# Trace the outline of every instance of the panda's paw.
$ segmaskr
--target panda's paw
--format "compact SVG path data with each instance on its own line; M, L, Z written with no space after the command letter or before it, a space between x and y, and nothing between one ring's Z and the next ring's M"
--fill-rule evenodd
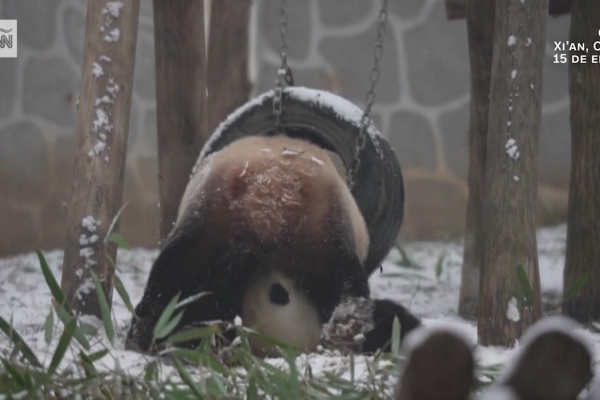
M326 348L333 350L338 350L343 353L356 352L360 352L366 339L366 334L373 329L374 325L373 318L373 311L374 307L372 299L366 298L350 297L345 299L335 308L329 321L323 326L322 335L322 345Z

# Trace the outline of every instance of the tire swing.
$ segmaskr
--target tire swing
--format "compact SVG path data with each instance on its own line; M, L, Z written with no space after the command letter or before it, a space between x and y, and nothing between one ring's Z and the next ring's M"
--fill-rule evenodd
M369 276L379 267L393 246L403 220L404 190L400 165L394 152L387 140L377 129L370 116L370 111L375 99L374 89L379 73L378 66L382 53L383 39L387 17L387 0L384 0L380 13L374 65L370 77L370 89L367 95L366 108L364 112L354 104L330 92L294 86L291 71L287 64L285 37L285 0L281 0L281 64L274 90L267 92L248 102L233 112L215 130L202 150L196 165L200 164L209 154L218 151L236 140L251 136L268 136L280 134L309 141L322 148L335 153L340 157L347 171L348 183L352 194L366 222L370 238L370 245L365 267ZM283 88L284 80L290 86Z

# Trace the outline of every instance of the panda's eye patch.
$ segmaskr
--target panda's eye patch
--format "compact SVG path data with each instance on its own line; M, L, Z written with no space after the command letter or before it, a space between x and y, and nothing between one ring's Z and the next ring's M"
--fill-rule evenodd
M269 297L271 302L280 306L286 305L290 302L289 295L288 291L279 283L276 283L271 285L269 293Z

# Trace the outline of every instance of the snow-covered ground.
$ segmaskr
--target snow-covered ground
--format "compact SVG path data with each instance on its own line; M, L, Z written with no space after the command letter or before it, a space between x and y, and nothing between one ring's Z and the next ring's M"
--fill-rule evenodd
M413 266L403 266L401 251L393 249L383 266L383 272L376 271L370 280L374 297L396 299L408 307L428 325L451 324L463 332L473 343L477 343L475 323L463 320L456 315L459 292L462 257L462 242L417 242L404 244L403 250ZM29 254L0 261L0 316L11 321L14 327L38 354L40 359L48 362L52 355L48 349L54 349L62 328L56 317L54 341L49 347L44 340L44 323L51 307L51 296L43 277L36 254ZM557 299L562 289L562 273L564 262L566 227L561 225L556 227L540 229L538 233L538 243L541 284L545 299L547 314L557 310ZM118 273L135 305L141 297L148 272L158 252L139 249L128 251L121 249L118 256ZM103 359L110 365L117 359L120 367L132 373L142 372L148 361L144 356L122 350L122 342L117 342L110 358ZM310 363L314 372L323 371L345 372L348 367L348 359L340 356L316 354L301 358L301 363ZM481 366L505 366L514 355L515 349L476 346L476 359ZM123 331L131 315L115 291L113 302L113 318L116 326ZM45 252L48 263L56 278L60 279L62 260L62 251ZM600 348L600 335L587 331L582 331L598 354ZM365 358L356 357L356 378L366 371ZM0 352L9 346L7 338L0 332ZM596 363L596 371L600 373L600 366Z

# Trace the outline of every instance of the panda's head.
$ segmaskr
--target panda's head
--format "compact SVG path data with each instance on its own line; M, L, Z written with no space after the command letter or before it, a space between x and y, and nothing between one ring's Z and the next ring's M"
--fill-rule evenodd
M248 287L245 293L242 308L242 319L245 326L255 329L262 334L288 344L300 351L314 351L320 342L321 330L321 325L318 313L311 301L297 288L292 280L277 271L273 270L267 274L257 277ZM258 356L281 356L274 346L252 337L249 339L253 352Z

